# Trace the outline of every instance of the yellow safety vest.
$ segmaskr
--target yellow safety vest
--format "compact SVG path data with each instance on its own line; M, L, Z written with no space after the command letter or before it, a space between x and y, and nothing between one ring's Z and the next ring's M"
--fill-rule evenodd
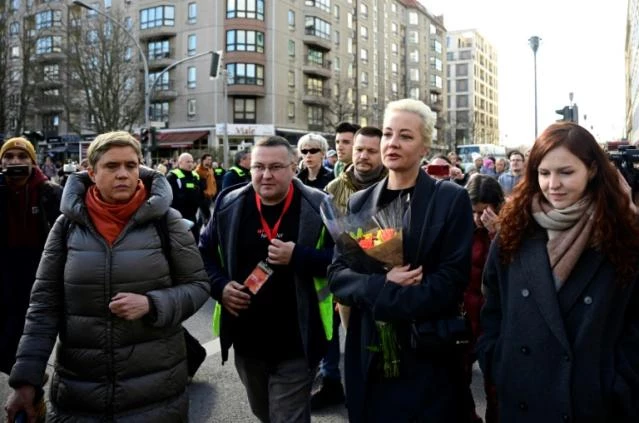
M186 176L184 172L181 169L177 168L176 169L172 169L170 173L171 173L175 174L178 178L179 179L184 179ZM195 189L197 185L191 182L187 182L184 186L188 189ZM197 181L201 178L200 177L198 173L194 171L191 171L191 173Z
M333 296L328 287L328 282L326 278L314 277L314 286L317 296L320 315L326 338L328 341L332 340L333 334ZM216 304L212 318L212 325L213 335L219 337L220 331L222 307L219 301ZM315 248L319 250L323 248L326 230L323 226L319 239ZM223 265L224 261L221 246L218 246L218 253L220 261Z

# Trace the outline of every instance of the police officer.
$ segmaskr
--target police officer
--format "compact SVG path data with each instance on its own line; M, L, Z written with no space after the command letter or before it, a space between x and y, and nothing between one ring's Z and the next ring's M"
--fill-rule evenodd
M179 211L185 219L193 222L192 232L197 243L199 239L199 227L197 227L197 223L196 215L198 210L204 203L205 182L201 180L200 176L193 170L194 162L192 155L188 153L184 153L178 157L177 167L171 170L167 175L167 179L172 187L173 197L172 207Z
M243 185L251 181L251 177L249 169L251 160L251 153L249 149L238 151L235 155L234 162L235 164L225 173L223 181L222 189L225 189L231 186L242 184Z

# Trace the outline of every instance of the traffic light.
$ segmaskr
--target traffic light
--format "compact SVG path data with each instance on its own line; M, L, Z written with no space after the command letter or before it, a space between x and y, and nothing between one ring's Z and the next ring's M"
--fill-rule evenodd
M148 128L141 128L140 133L140 142L143 147L144 147L148 146L149 140L149 132Z
M157 132L156 128L152 126L150 129L150 137L152 149L155 150L157 149L157 136L156 132Z
M570 107L569 106L565 106L561 109L556 110L556 113L562 116L559 120L560 121L571 121L572 119L572 112Z
M564 121L578 123L578 108L576 104L572 106L565 106L561 109L556 110L556 113L562 116L558 121Z
M222 62L222 51L217 51L219 52L212 52L211 64L210 71L210 79L216 79L220 74Z

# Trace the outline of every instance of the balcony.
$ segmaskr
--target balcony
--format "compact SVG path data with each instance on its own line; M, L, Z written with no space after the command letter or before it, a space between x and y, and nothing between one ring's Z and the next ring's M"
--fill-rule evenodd
M442 88L431 85L429 88L429 90L431 93L441 95L442 93Z
M331 102L331 90L328 88L306 88L304 94L302 98L303 103L307 105L324 106L329 106Z
M63 86L63 81L59 79L52 79L46 78L44 79L36 82L36 86L38 89L45 90L51 89L60 88Z
M321 49L327 51L331 50L332 45L329 34L324 33L312 27L307 27L304 34L303 38L303 42L308 45L316 47Z
M174 37L178 34L175 26L157 26L151 28L141 29L139 33L139 38L143 41L155 39L160 39Z
M41 98L37 105L37 110L42 113L60 112L64 110L64 106L61 95L46 95Z
M243 97L247 96L254 97L265 97L266 94L264 85L254 85L238 84L233 85L228 85L228 96L238 96ZM249 80L252 78L246 78Z
M60 62L65 60L65 54L61 51L48 51L50 52L36 53L34 59L38 62L43 63Z
M443 109L443 103L440 99L440 101L432 102L430 105L431 110L437 112L441 112Z
M150 52L147 55L147 59L150 70L163 69L169 66L175 62L174 53L173 49L168 51L164 51ZM143 67L143 63L139 66Z
M326 60L322 63L310 60L307 58L302 68L303 73L308 75L315 76L327 79L332 77L332 71L331 67L332 65L331 61Z
M158 82L155 86L153 90L152 97L152 101L173 101L177 98L178 94L175 88L175 84L173 80Z

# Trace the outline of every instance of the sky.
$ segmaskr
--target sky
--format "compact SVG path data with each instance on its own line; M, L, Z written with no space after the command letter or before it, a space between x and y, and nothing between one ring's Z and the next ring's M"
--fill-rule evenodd
M430 12L436 15L443 14L447 31L475 29L496 48L498 57L500 142L509 146L529 145L534 141L534 56L527 40L532 36L539 36L541 40L537 53L538 133L561 117L554 111L570 104L569 93L574 92L573 100L578 106L580 124L590 130L600 142L619 139L625 135L625 71L624 56L627 0L435 0L420 0Z

